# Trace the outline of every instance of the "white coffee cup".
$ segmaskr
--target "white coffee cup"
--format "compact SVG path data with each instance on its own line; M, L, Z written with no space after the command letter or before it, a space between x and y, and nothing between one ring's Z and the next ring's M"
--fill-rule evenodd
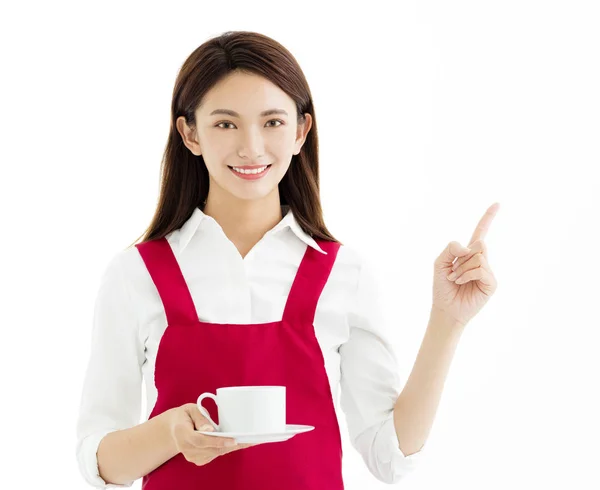
M197 405L201 413L207 418L217 431L224 432L265 433L281 433L286 431L286 386L233 386L231 387L221 387L216 390L216 396L212 393L203 393L198 397ZM214 423L208 412L201 404L204 398L211 398L217 403L219 424Z

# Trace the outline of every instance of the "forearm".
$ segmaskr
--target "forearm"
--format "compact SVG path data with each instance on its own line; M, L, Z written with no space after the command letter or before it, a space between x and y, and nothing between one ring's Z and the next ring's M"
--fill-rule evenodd
M425 334L413 367L405 386L398 398L394 407L394 422L400 448L404 455L409 455L421 450L428 436L435 417L449 368L464 327L452 323L442 314L436 310L432 309Z
M99 472L102 479L107 483L122 484L135 480L147 474L177 454L175 442L171 435L170 425L170 417L173 410L168 410L154 417L145 422L131 428L112 432L106 435L101 441L97 452Z

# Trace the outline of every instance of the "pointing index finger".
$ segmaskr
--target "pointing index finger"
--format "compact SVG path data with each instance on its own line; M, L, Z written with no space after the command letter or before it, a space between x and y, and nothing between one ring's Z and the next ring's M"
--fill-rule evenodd
M489 207L484 215L480 220L470 240L469 245L470 245L476 241L485 239L491 223L496 214L498 210L500 205L496 202Z

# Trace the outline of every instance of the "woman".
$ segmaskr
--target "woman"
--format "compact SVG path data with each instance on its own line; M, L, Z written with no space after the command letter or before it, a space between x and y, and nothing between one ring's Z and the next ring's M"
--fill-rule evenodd
M164 155L158 208L142 242L116 255L105 272L96 302L92 352L86 376L78 424L77 456L82 474L92 486L129 486L142 476L144 490L214 488L256 490L342 489L342 449L335 403L339 386L352 443L376 478L392 484L413 468L418 451L406 456L399 448L396 403L400 387L393 350L383 335L373 280L361 257L333 237L324 224L319 193L318 141L315 112L309 87L294 57L276 41L253 32L228 32L199 46L182 65L173 93L171 129ZM226 445L236 440L198 433L212 428L195 403L200 392L215 392L219 386L272 385L287 386L287 424L309 424L316 429L277 443ZM147 392L148 420L139 424L141 380Z

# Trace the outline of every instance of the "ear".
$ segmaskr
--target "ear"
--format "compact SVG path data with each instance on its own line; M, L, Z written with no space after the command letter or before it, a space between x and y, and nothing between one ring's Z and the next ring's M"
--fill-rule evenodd
M300 124L298 126L296 135L294 155L298 155L301 149L312 126L312 116L308 113L304 113L304 121Z
M184 116L179 116L176 121L176 128L181 136L184 144L194 155L199 156L201 155L201 150L199 142L197 141L197 137L196 133L194 129L189 127L186 121Z

